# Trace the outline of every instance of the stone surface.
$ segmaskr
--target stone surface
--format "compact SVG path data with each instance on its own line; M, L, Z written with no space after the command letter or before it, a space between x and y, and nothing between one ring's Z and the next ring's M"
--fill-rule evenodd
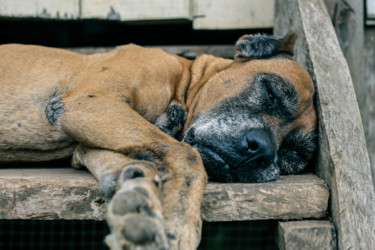
M0 169L0 219L19 219L52 220L64 219L71 220L102 220L105 212L105 202L99 195L97 182L88 172L67 168L41 168L19 169ZM229 184L209 183L205 191L202 206L202 219L208 221L252 220L273 219L287 219L320 218L326 215L328 200L328 189L324 182L311 174L295 176L282 176L279 180L267 183L249 184Z
M331 222L327 221L313 221L299 221L279 222L277 226L275 238L277 244L280 250L291 250L300 249L319 250L323 249L328 250L332 250L337 249L336 236L335 229Z
M372 228L375 224L375 201L370 168L359 110L348 66L342 53L333 27L323 2L319 0L300 1L296 0L276 1L275 33L284 34L291 30L297 31L299 35L296 45L296 57L308 70L313 79L318 91L317 102L320 123L319 128L319 149L316 167L316 173L327 182L331 189L330 212L337 231L339 249L371 249L375 244L375 232Z

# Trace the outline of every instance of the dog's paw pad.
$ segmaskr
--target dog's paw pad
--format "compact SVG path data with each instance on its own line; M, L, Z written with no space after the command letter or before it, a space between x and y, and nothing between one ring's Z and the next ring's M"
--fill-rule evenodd
M155 250L153 249L161 250L165 250L169 249L168 241L165 233L163 224L160 220L153 218L149 218L134 214L130 214L122 218L121 223L123 226L116 225L117 231L112 230L111 234L107 236L105 241L108 246L112 249L130 249Z
M147 215L151 215L150 211L151 211L150 207L151 205L149 200L149 196L147 193L147 191L141 188L137 187L132 191L126 191L119 194L114 197L113 200L112 212L116 215L124 215L128 213L143 213L145 210ZM137 189L140 189L141 192L138 192Z
M154 241L155 244L166 245L166 239L163 226L159 221L151 218L143 217L138 215L134 215L127 218L124 228L122 230L122 234L124 238L136 244L142 244L151 243Z
M48 121L51 125L55 123L56 121L60 116L62 114L65 112L63 108L64 104L60 102L61 98L62 97L53 97L48 103L45 108L45 113Z
M118 179L118 188L119 188L125 183L130 180L133 180L138 178L142 178L153 177L157 174L156 165L150 162L142 160L136 160L138 161L133 161L125 165L122 170Z
M122 180L124 181L137 178L144 177L144 171L141 169L137 167L128 167L130 168L125 168L122 173Z
M122 248L126 247L130 249L167 249L167 238L165 232L163 220L161 204L158 195L158 191L152 179L148 178L134 178L124 182L119 190L115 194L109 203L107 209L107 221L111 229L111 235L107 237L106 241L108 245L116 245ZM129 171L129 173L134 173L134 171Z

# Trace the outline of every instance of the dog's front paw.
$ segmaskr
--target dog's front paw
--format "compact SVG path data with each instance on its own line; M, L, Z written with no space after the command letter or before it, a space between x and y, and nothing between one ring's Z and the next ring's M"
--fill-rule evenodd
M186 113L184 108L177 104L173 103L168 106L168 107L165 113L164 113L155 121L154 125L164 132L173 137L176 137L182 128L184 123L185 123L186 117Z
M48 121L51 125L54 124L60 115L65 112L63 108L64 104L60 102L61 98L62 97L53 97L48 103L45 108L45 113Z
M143 177L142 169L130 168L125 168L119 179L119 185L121 185L109 203L107 209L107 221L111 230L111 234L106 237L106 243L112 250L123 249L169 249L168 243L164 227L165 227L162 212L162 208L158 194L159 194L158 182L151 178ZM140 171L135 171L135 169Z

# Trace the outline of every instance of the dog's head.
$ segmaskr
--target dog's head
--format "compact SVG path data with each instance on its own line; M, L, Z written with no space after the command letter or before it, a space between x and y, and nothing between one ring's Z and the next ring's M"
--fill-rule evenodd
M293 59L293 52L296 33L291 33L284 37L257 35L246 35L240 38L236 44L236 53L233 62L224 61L218 63L224 65L220 71L204 77L194 87L195 94L188 101L189 112L184 131L184 141L197 148L201 155L209 177L216 181L229 182L262 182L276 179L281 174L292 174L300 172L305 169L312 157L316 144L315 132L317 125L317 117L313 102L314 90L314 85L309 75L303 67ZM204 71L210 70L208 65Z

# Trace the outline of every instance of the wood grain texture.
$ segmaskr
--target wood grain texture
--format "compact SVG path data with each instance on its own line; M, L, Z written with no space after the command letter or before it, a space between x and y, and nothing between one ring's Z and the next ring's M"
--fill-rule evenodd
M331 193L330 213L337 230L338 244L339 249L372 249L375 244L375 232L372 228L375 224L375 198L372 183L370 167L359 110L348 66L341 50L334 30L324 4L321 0L300 1L296 0L276 1L275 33L284 34L291 30L297 31L299 35L295 50L297 60L307 68L317 88L317 105L319 116L319 149L316 170L317 175L325 180L330 187Z
M218 221L251 220L284 219L309 218L320 218L325 216L329 195L326 184L310 173L305 175L296 175L282 176L276 181L265 183L246 184L236 183L231 184L213 183L209 184L204 193L204 198L202 204L202 218L206 221Z
M70 220L103 220L106 205L98 193L98 186L96 181L89 172L66 168L44 169L40 168L26 169L0 169L0 219L24 219L47 220L63 219ZM284 176L275 182L252 184L229 184L209 183L204 193L201 217L206 221L254 220L273 219L287 219L320 218L325 216L328 202L328 188L324 182L312 174L307 174L296 176Z
M300 221L278 222L275 234L275 240L280 250L308 249L313 250L318 250L322 249L329 250L333 250L337 249L335 228L331 222L327 221L315 221L307 220L305 221Z

